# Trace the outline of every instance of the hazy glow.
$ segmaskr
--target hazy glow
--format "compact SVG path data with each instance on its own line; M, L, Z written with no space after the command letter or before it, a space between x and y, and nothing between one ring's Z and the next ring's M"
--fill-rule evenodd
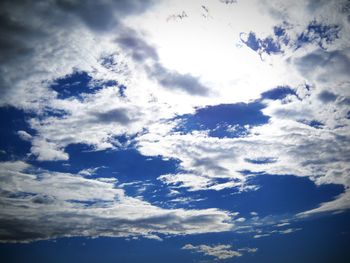
M211 103L226 102L247 101L251 99L256 99L262 91L267 90L281 83L285 83L290 80L282 73L287 71L283 58L276 58L274 63L266 63L252 50L243 44L240 39L240 33L248 33L252 28L261 34L267 33L271 34L273 27L273 20L267 19L264 14L258 11L259 7L258 3L249 5L242 3L231 5L224 5L218 1L208 1L205 6L199 1L191 1L183 5L176 1L165 2L141 16L128 18L126 22L130 26L143 30L147 39L156 46L161 62L167 67L182 73L188 73L200 77L201 81L210 87L214 94ZM181 15L185 12L186 16L181 18L172 16Z

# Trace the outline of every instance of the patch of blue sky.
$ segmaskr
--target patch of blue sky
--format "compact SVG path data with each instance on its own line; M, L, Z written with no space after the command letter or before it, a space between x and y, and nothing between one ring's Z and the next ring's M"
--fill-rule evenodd
M230 138L243 137L249 134L249 129L254 126L258 126L268 123L269 117L263 114L262 111L265 107L263 100L282 100L291 95L300 99L298 95L294 89L288 86L279 86L262 93L260 98L254 102L246 103L223 104L198 108L194 114L187 114L179 116L175 119L181 121L173 131L185 134L195 131L206 131L210 137L225 138ZM316 120L306 123L301 120L301 122L316 128L320 128L323 124Z
M263 164L274 163L278 160L276 158L266 157L261 157L263 158L249 159L245 159L245 161L250 163L257 164Z
M261 96L262 99L278 100L282 100L283 99L289 95L292 95L297 96L296 91L291 88L287 86L280 86L262 93Z
M93 78L86 73L84 72L75 72L72 74L56 80L51 86L51 89L55 90L57 93L57 97L60 99L66 99L70 97L78 97L83 93L90 93L94 92L93 88L89 86L89 84L92 79Z
M326 45L333 43L335 40L339 38L339 32L341 28L337 25L328 25L320 23L314 20L307 26L306 30L299 35L296 41L296 48L298 48L308 43L316 43L320 48L325 49L326 49Z
M64 238L53 241L42 241L26 244L0 244L0 254L5 262L27 262L28 258L37 263L47 262L58 263L64 262L68 263L79 262L96 262L113 263L118 262L135 263L152 262L156 263L169 262L185 262L192 261L194 255L185 251L181 250L181 248L186 239L170 239L165 242L160 242L156 240L151 240L142 238L126 240L123 238L111 238L103 237L94 239L88 238L75 237L71 238Z
M297 35L296 39L291 39L288 35L288 30L294 27L286 22L274 27L272 35L265 38L258 38L254 32L250 32L247 34L241 32L241 41L247 46L258 53L259 55L266 54L270 55L275 54L283 54L283 46L290 46L293 48L297 49L307 44L311 43L316 44L323 49L327 49L328 45L333 43L335 40L339 38L339 33L341 29L339 25L331 24L329 25L317 22L318 21L314 20L308 24L304 31Z
M279 41L271 37L267 37L263 39L258 38L254 32L249 32L245 40L242 36L245 34L241 33L241 41L250 48L260 54L260 55L264 53L269 54L267 55L278 54L283 53L283 51L279 42Z
M303 220L295 223L287 227L300 228L302 229L291 234L273 235L253 240L254 246L259 247L259 252L255 255L260 259L256 262L268 262L272 254L275 262L289 262L287 263L299 262L303 263L310 262L321 262L319 263L336 262L345 263L350 256L350 252L347 245L350 241L350 226L348 223L350 219L350 212L317 218L313 217L312 220Z
M279 26L275 26L274 29L274 35L285 45L287 45L288 44L290 40L287 34L286 29L287 23L282 24L284 25Z
M250 103L222 104L214 106L209 106L202 108L198 108L193 115L189 114L176 117L182 121L173 131L178 132L187 133L195 130L200 131L209 131L209 136L221 138L226 137L241 137L247 135L249 127L268 123L269 117L263 114L261 110L266 106L259 102L252 102Z
M302 123L310 126L317 129L320 129L324 127L324 124L322 122L315 120L307 121L309 120L299 120L301 121L298 121Z
M248 207L252 210L257 212L262 215L277 214L293 214L308 210L317 207L320 203L333 200L338 195L344 191L344 187L341 185L330 184L317 186L307 177L298 177L290 175L281 176L265 174L249 177L248 184L256 185L260 187L255 191L248 191L238 195L235 203L237 202L241 208Z
M119 85L118 81L112 80L102 81L97 81L95 80L85 72L76 71L70 75L64 77L57 80L49 87L57 92L57 97L60 99L66 99L72 97L76 98L81 99L84 94L89 94L94 93L104 87L115 86L119 86L119 96L125 97L125 91L126 87L123 85Z
M108 69L112 69L116 67L118 64L118 63L115 56L111 55L107 56L102 57L100 61L101 65Z
M0 160L3 161L17 160L18 159L25 158L30 151L31 145L28 136L32 136L37 133L31 129L27 121L29 118L33 117L33 114L27 113L22 110L11 107L0 107L0 152ZM25 133L21 135L18 131L24 131ZM27 136L28 138L22 138Z
M239 188L229 189L224 189L219 191L211 190L203 190L192 192L183 192L178 196L173 198L184 197L190 198L194 200L198 199L203 201L192 203L197 208L210 208L215 207L226 210L238 212L245 217L249 217L251 211L259 212L257 213L262 216L279 215L292 215L317 207L320 203L333 200L338 195L344 191L343 185L336 185L332 184L317 186L307 177L298 177L289 175L281 176L265 174L254 174L248 181L247 185L257 186L257 190L250 190L241 192ZM180 203L180 207L186 207L187 203Z
M101 65L110 71L110 72L119 73L125 70L126 70L127 72L128 68L127 64L118 59L118 54L114 53L112 54L106 55L101 57L99 61Z
M81 144L77 145L69 145L66 150L70 157L68 165L60 168L73 173L78 173L87 168L95 168L100 167L89 178L116 178L118 187L122 187L125 191L127 195L134 196L142 196L144 199L153 203L166 200L170 190L157 179L161 174L176 173L178 170L178 161L174 159L167 160L163 160L160 156L156 157L150 157L141 155L138 151L132 148L121 150L91 151L90 147ZM51 165L49 162L47 165Z
M164 160L160 157L149 157L141 155L136 149L115 150L95 151L91 151L91 148L86 145L80 144L72 144L67 147L66 152L70 155L69 164L72 168L72 172L79 172L79 171L87 168L104 167L99 170L97 176L106 177L116 177L121 183L133 181L148 180L156 179L161 174L176 172L178 162L175 160Z

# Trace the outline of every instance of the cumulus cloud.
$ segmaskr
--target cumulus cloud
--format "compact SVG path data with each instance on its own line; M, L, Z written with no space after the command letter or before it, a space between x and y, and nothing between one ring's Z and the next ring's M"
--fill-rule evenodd
M40 138L36 137L32 142L31 153L35 156L36 156L38 160L43 161L49 161L64 160L68 160L69 157L67 153L65 153L63 149L59 147L56 143L50 142L42 138Z

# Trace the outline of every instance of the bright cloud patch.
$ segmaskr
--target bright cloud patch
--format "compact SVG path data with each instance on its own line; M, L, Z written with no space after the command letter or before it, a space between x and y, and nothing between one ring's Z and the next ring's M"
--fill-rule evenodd
M223 260L231 258L243 256L241 255L243 254L238 251L231 250L231 246L229 245L221 245L213 246L203 245L193 246L192 244L188 244L182 247L182 249L188 250L192 250L196 252L204 254L204 255L213 257L219 260ZM249 252L254 252L257 250L255 249L249 249Z

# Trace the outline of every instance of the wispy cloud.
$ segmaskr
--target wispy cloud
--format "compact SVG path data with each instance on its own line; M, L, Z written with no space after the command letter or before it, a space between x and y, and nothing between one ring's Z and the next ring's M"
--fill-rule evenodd
M90 179L76 174L53 172L38 169L26 163L18 161L19 162L0 162L1 182L1 198L2 209L0 217L1 227L0 241L5 242L26 242L35 240L75 236L101 236L120 237L141 236L153 238L159 235L186 235L190 234L229 231L233 226L229 212L217 209L204 209L200 210L192 209L163 209L141 200L125 195L124 190L115 186L115 180L101 180L104 178Z
M205 256L209 256L213 257L218 260L223 260L242 256L244 252L253 253L257 252L257 248L244 248L236 250L233 250L231 245L222 245L222 244L210 246L211 245L198 245L186 244L186 245L182 247L182 249L187 250L191 250L198 253L204 254Z

